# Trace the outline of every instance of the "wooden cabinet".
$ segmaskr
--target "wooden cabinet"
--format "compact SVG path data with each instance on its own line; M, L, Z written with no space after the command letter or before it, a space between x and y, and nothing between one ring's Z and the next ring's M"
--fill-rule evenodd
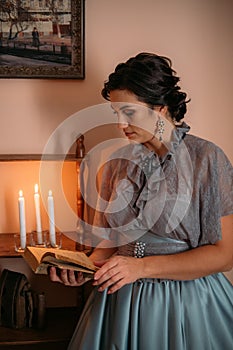
M14 234L12 233L0 233L0 258L4 258L19 257L21 256L21 254L15 251L14 242ZM74 240L69 239L66 235L62 234L62 249L75 250L76 250L76 244Z
M66 350L69 342L77 323L78 319L80 315L80 311L76 308L50 308L46 310L46 321L45 328L41 329L26 328L24 329L13 329L2 327L0 327L0 350L10 350L14 349L19 350L62 350Z
M92 288L91 283L77 288L77 306L71 307L50 307L46 308L46 318L45 327L42 329L31 328L17 329L13 329L4 327L0 327L0 350L7 349L42 350L66 350L69 342L74 330L87 297ZM15 251L14 242L14 234L10 233L0 233L0 258L19 258L22 256ZM77 166L77 211L79 216L83 218L83 202L80 188L81 184L80 175L80 165L81 159L77 158L72 158L71 161L75 161ZM66 235L62 235L62 249L77 250L78 246L76 242L68 238ZM11 156L0 156L0 162L21 161L26 159L25 156ZM26 160L40 160L40 155L29 155ZM0 269L4 268L0 259ZM50 159L48 156L48 162ZM53 161L54 157L51 158Z
M54 350L52 349L61 350L66 350L68 344L78 320L85 302L87 295L87 286L75 288L76 302L77 306L71 307L52 307L46 308L45 317L45 327L42 329L36 329L36 327L31 328L15 329L4 327L0 327L0 350L6 349L10 350L14 349L35 350ZM11 258L12 261L19 261L15 258L23 259L20 254L15 251L14 246L14 234L0 234L0 258ZM62 235L63 248L66 249L75 250L76 246L76 243L68 238L64 235ZM40 278L40 275L34 275L34 278ZM51 285L54 289L55 285L51 281ZM56 288L63 286L59 284Z

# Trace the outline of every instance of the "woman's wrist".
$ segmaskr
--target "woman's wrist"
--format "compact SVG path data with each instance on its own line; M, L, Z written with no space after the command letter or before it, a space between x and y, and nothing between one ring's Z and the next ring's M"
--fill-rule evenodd
M115 253L116 249L114 248L97 248L99 247L95 248L89 257L92 261L98 261L107 259Z

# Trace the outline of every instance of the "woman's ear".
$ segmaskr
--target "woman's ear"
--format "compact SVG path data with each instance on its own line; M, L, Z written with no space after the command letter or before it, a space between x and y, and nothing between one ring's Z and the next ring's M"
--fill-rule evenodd
M168 108L168 106L156 106L154 109L156 112L160 114L160 116L165 118L173 124L174 124L174 123L170 115Z
M166 106L156 106L152 109L155 109L153 110L159 112L162 116L166 117L168 113L168 107Z
M169 116L168 115L168 107L166 106L160 106L159 108L159 112L165 117Z

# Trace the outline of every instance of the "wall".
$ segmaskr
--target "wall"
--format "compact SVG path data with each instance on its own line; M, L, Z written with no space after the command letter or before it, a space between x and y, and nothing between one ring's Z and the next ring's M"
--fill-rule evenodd
M233 2L229 0L188 0L147 0L143 1L127 0L121 0L115 1L103 0L94 1L86 0L86 79L82 81L11 79L4 79L0 80L1 118L0 141L0 153L20 153L27 149L29 153L40 153L54 129L67 118L79 110L103 102L99 93L104 81L117 63L141 51L150 51L172 58L174 68L181 77L181 85L183 90L187 92L191 99L186 120L191 126L192 133L213 141L223 148L229 158L233 161L233 149L232 144L233 120L231 116L233 83L233 71L232 67L233 47L232 43L233 25L232 18ZM18 185L12 182L10 192L4 197L2 187L0 195L9 203L14 200L13 195L18 192ZM4 230L8 229L5 218L1 216L0 225L4 225ZM5 203L1 198L0 209L1 213L5 211ZM85 142L88 149L93 142L93 137Z
M41 196L40 200L41 204L41 213L42 229L46 231L49 227L47 211L48 211L47 202L48 191L52 190L54 199L55 221L58 229L62 231L68 231L74 229L76 223L73 217L77 209L77 200L76 196L77 188L77 178L76 163L71 161L61 162L48 161L44 164L39 161L21 161L17 162L0 162L0 170L1 182L0 186L1 196L1 209L0 232L4 232L13 233L18 232L19 228L18 207L18 194L19 190L23 191L25 201L26 227L28 233L36 229L36 222L34 200L34 184L40 184L39 192ZM46 167L46 173L42 168ZM62 225L65 221L65 226Z
M104 102L99 93L103 83L116 64L141 51L150 51L171 57L175 68L181 78L181 84L183 89L188 92L191 101L187 118L192 127L192 132L212 140L224 148L227 154L233 159L233 152L230 141L232 133L233 122L230 116L233 78L232 62L233 50L231 35L233 28L231 15L233 5L232 1L226 0L221 1L215 0L147 0L143 1L127 0L121 0L115 1L103 0L94 1L86 0L86 79L82 81L70 80L66 81L58 80L1 79L0 84L1 108L0 153L15 152L16 145L18 154L27 149L32 153L40 152L54 129L69 116L83 108Z

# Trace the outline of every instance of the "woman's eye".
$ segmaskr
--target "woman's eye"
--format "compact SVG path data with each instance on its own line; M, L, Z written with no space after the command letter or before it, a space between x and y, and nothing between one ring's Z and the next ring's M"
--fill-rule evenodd
M128 117L132 117L134 114L134 110L127 110L129 109L125 110L124 111L123 113Z
M121 116L124 116L126 118L132 118L134 116L135 112L135 111L130 109L127 109L123 110L119 112L117 111L113 111L113 115L117 117L117 118Z

